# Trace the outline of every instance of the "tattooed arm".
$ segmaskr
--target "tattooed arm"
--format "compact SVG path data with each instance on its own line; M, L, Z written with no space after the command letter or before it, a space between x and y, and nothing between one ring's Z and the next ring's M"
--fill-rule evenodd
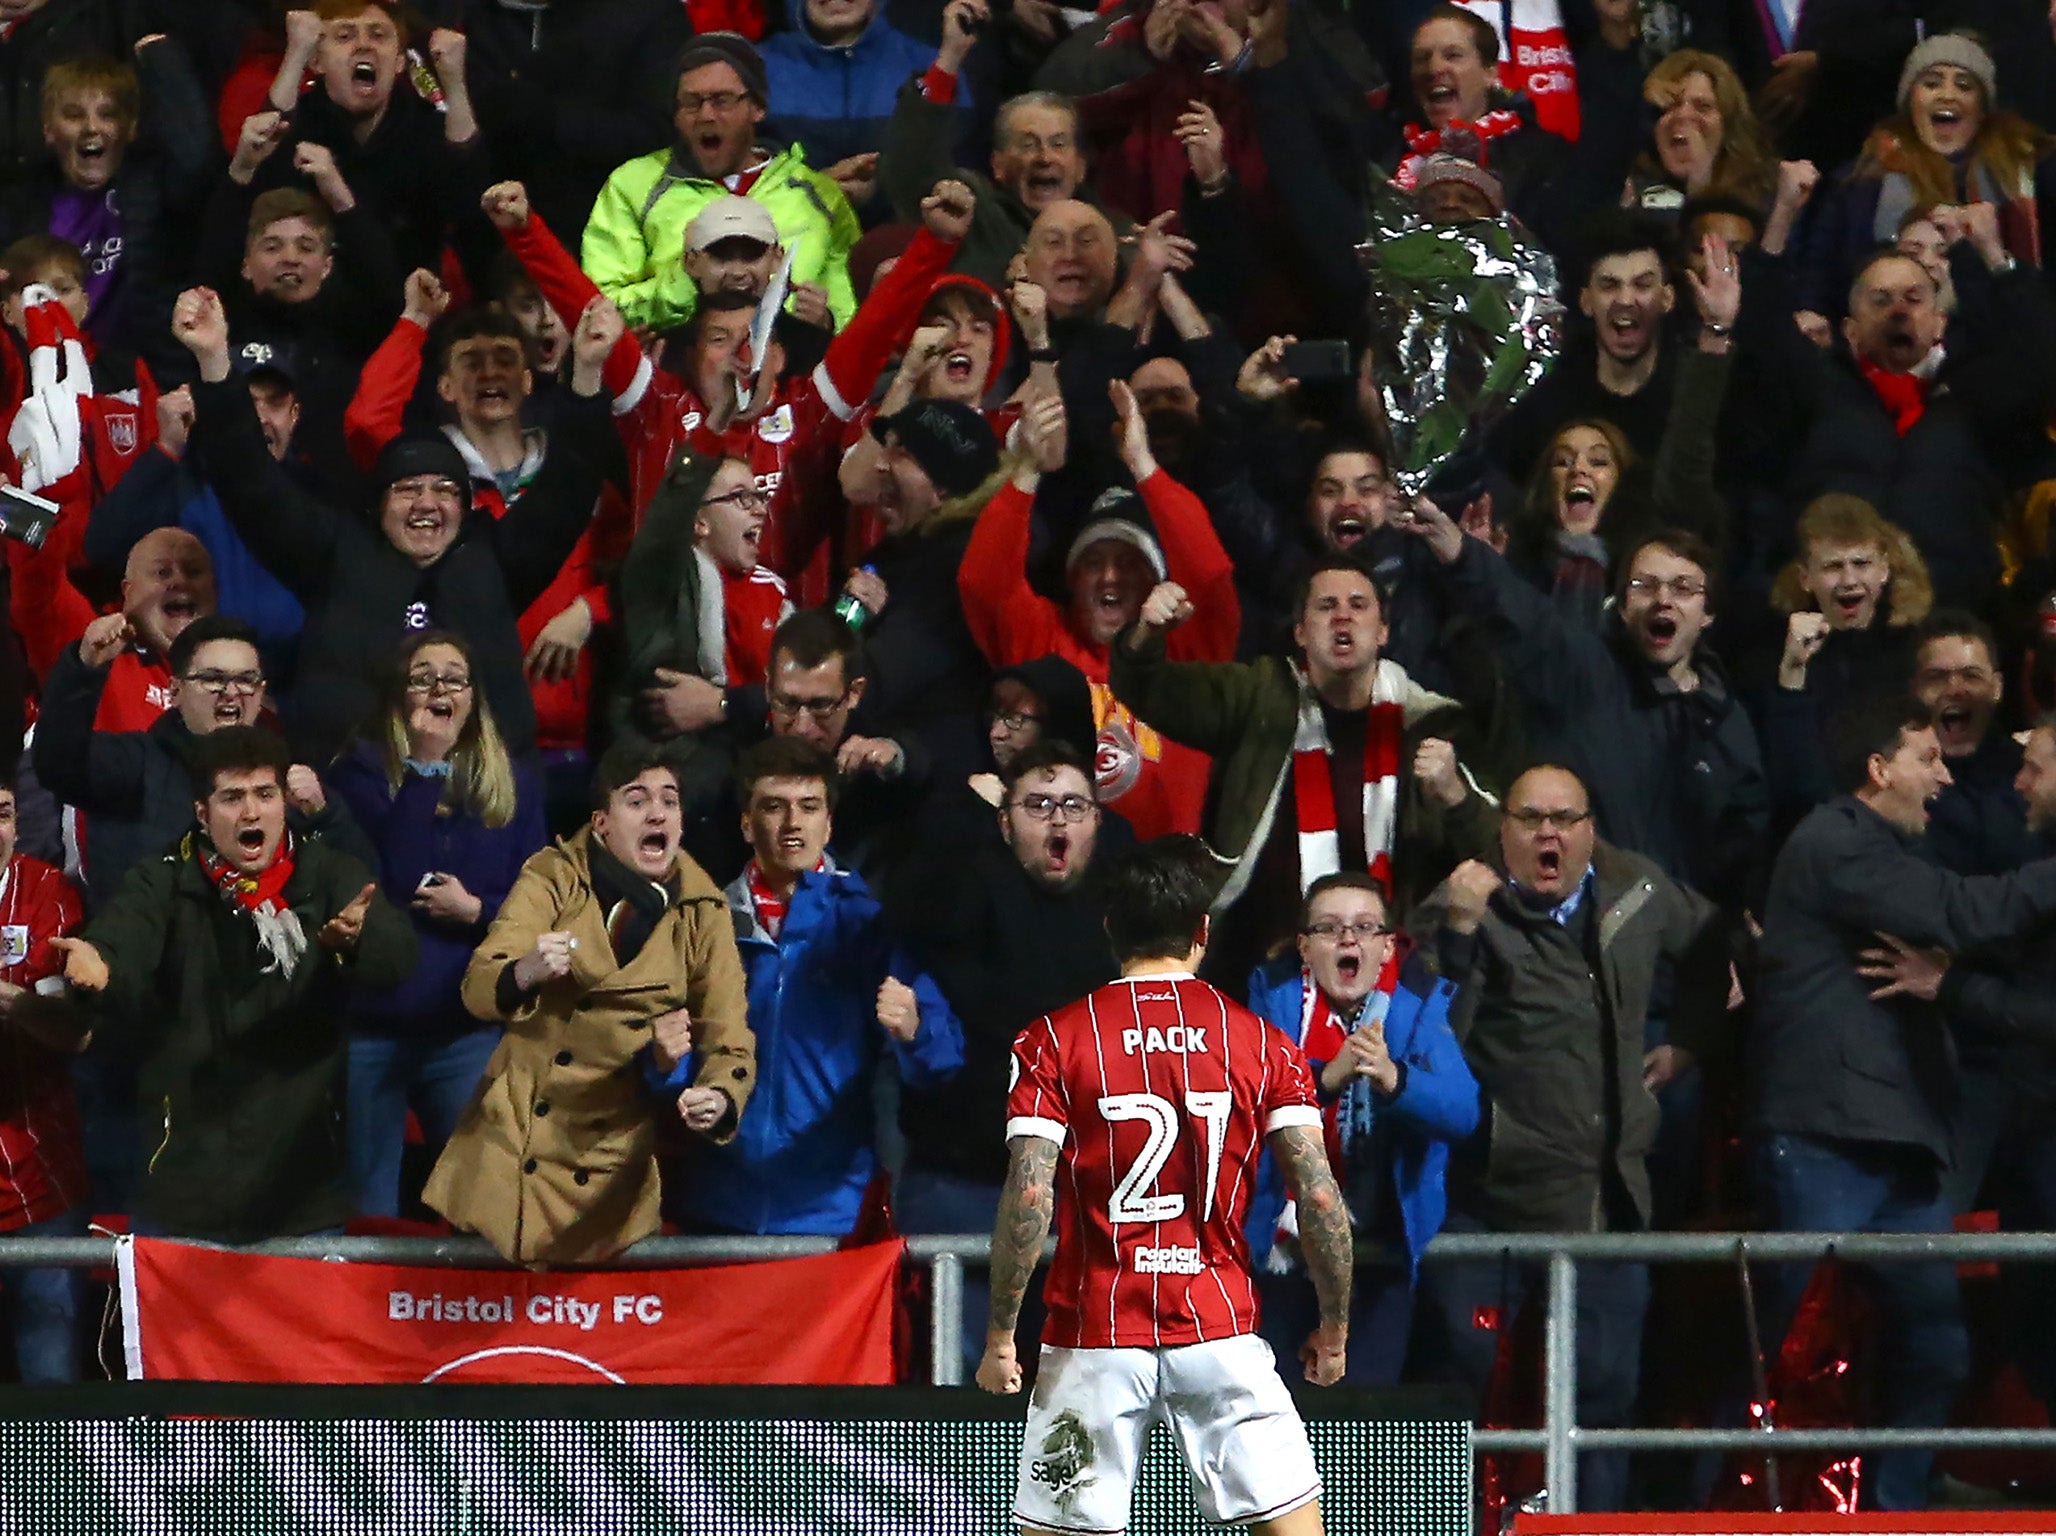
M1343 1197L1329 1166L1320 1128L1294 1125L1272 1132L1266 1139L1296 1197L1300 1246L1318 1298L1320 1323L1300 1351L1307 1379L1318 1385L1333 1385L1344 1373L1354 1260L1351 1222Z
M1027 1287L1042 1253L1053 1213L1054 1175L1060 1144L1039 1136L1021 1135L1009 1141L1010 1164L1000 1203L991 1250L988 1334L984 1357L977 1371L977 1384L988 1392L1009 1394L1021 1391L1022 1379L1014 1334Z

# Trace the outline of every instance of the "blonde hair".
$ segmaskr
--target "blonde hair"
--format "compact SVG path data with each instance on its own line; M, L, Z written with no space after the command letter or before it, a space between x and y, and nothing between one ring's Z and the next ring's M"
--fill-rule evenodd
M450 754L451 772L444 782L439 808L475 815L486 828L497 830L510 825L517 811L518 792L511 760L477 676L477 668L470 647L455 633L430 629L408 641L396 655L383 694L381 745L389 790L396 794L404 779L411 746L407 726L407 676L416 657L430 645L443 645L460 652L473 678L472 710Z
M111 98L115 114L133 130L140 116L140 93L136 72L131 65L101 54L88 54L58 61L49 66L43 77L40 94L40 115L46 124L50 122L61 99L67 94L101 90Z
M1788 614L1815 608L1815 600L1805 584L1806 562L1814 545L1875 545L1883 552L1890 576L1883 598L1888 606L1887 624L1896 627L1914 626L1928 616L1934 600L1932 581L1923 559L1905 531L1885 518L1868 502L1851 494L1835 492L1818 497L1803 511L1796 528L1797 555L1777 576L1770 595L1773 607Z
M1759 205L1768 198L1776 183L1777 159L1770 141L1750 103L1748 93L1732 65L1715 54L1688 48L1673 52L1657 63L1645 78L1642 96L1651 105L1665 111L1669 105L1663 98L1693 74L1705 75L1711 87L1722 119L1722 137L1705 194L1724 194ZM1660 173L1660 159L1645 150L1644 165Z

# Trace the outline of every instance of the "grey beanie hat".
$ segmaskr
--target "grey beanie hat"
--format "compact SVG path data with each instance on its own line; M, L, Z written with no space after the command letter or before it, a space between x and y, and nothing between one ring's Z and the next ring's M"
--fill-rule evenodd
M1937 65L1955 66L1973 75L1980 84L1987 113L1997 106L1996 65L1988 51L1972 37L1959 33L1942 33L1925 39L1912 50L1903 67L1898 83L1897 104L1902 111L1907 109L1913 84L1922 72Z

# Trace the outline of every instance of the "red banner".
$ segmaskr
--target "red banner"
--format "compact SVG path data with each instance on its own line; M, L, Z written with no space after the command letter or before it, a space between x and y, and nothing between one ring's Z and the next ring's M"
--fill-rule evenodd
M730 1267L578 1273L445 1270L262 1256L159 1240L122 1241L118 1256L129 1378L253 1382L392 1384L424 1382L889 1385L893 1378L892 1328L895 1285L904 1245L896 1241L826 1255Z

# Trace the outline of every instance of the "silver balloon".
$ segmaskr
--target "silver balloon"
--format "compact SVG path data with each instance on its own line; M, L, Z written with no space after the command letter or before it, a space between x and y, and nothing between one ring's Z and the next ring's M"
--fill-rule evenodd
M1511 215L1444 226L1425 222L1410 195L1388 184L1373 196L1370 236L1357 250L1370 276L1369 323L1373 386L1386 418L1394 452L1391 474L1409 497L1416 496L1468 440L1474 440L1541 379L1562 349L1564 310L1556 295L1557 272L1554 258Z

